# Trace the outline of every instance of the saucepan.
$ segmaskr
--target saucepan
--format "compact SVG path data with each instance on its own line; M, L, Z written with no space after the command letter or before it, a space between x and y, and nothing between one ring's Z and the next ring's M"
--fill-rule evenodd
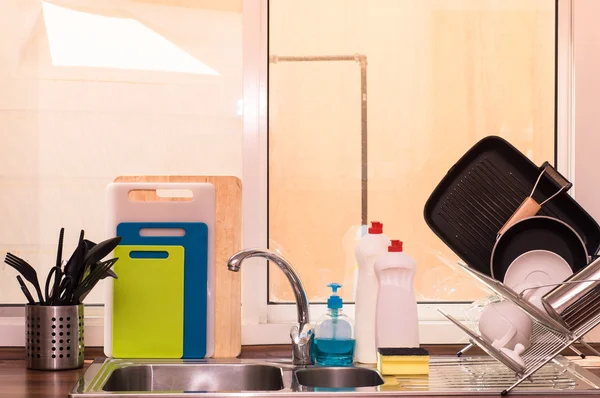
M525 253L532 251L549 251L555 253L564 259L575 273L586 267L590 260L586 247L580 236L571 226L556 218L544 216L531 216L514 223L499 236L493 248L490 263L490 269L492 277L499 281L503 281L507 270L514 260Z

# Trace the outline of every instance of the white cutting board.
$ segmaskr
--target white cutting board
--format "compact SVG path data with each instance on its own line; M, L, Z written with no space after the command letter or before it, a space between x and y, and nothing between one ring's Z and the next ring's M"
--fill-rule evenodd
M208 259L207 336L207 344L206 357L211 357L214 352L215 267L215 189L212 183L157 183L140 182L138 183L110 183L107 188L107 218L106 227L108 237L115 236L118 225L123 222L204 222L208 228ZM113 278L106 278L105 291L106 295L104 323L104 352L107 357L112 357L112 321L113 299ZM151 191L158 192L159 196L181 196L182 200L155 200L136 201L128 199L131 190ZM156 196L150 192L151 196Z

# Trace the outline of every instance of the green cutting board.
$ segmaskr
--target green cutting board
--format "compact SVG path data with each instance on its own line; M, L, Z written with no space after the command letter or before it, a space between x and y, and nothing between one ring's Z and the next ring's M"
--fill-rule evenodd
M181 358L183 354L184 280L184 248L180 246L123 246L116 247L114 255L119 258L113 269L118 276L113 285L112 332L113 358Z

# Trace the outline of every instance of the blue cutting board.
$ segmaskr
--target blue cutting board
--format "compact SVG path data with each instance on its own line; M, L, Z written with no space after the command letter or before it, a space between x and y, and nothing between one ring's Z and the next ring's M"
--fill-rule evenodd
M117 225L117 235L122 237L120 244L127 245L184 246L184 316L183 339L183 358L205 358L207 350L207 307L208 285L208 226L203 222L124 222ZM184 229L184 236L140 236L141 229Z

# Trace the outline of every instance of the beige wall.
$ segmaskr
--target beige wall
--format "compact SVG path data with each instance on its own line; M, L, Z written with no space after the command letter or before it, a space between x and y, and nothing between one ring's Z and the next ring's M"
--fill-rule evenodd
M574 41L576 100L575 107L575 192L576 198L591 214L595 219L600 220L600 176L597 163L600 147L600 101L598 97L600 93L600 29L596 29L597 19L600 14L600 2L593 0L576 0L574 4L574 19L575 23L574 36Z
M436 258L436 252L453 261L457 260L423 222L423 204L445 173L472 144L488 135L503 135L539 164L554 157L554 0L422 1L374 0L303 1L272 0L270 10L270 53L279 56L338 55L366 54L368 61L368 89L369 219L383 221L386 234L405 242L405 250L418 260L417 289L421 300L467 300L482 293ZM329 294L325 284L334 280L344 283L343 296L352 300L354 280L353 237L360 220L360 104L359 65L354 62L323 63L279 63L270 65L269 121L270 135L270 245L281 250L297 267L311 299L324 299ZM270 273L272 300L291 300L290 287L278 272Z
M597 73L600 69L600 26L596 18L600 13L600 2L593 0L575 0L573 10L574 36L575 111L574 115L575 139L575 198L596 220L600 222L600 175L597 171L596 163L600 146L600 114L598 110L600 87L600 78ZM600 328L596 327L586 337L587 341L600 342Z
M64 67L52 65L44 20L39 1L0 1L0 130L3 139L0 148L0 204L2 219L0 226L0 252L11 251L30 260L44 279L54 261L59 228L63 225L67 230L66 249L68 254L74 247L79 229L84 228L89 239L98 241L105 237L105 187L115 176L130 174L220 174L241 176L241 117L239 113L242 82L241 14L237 12L132 4L119 11L149 27L178 47L218 72L220 76L82 67ZM22 303L24 299L15 280L15 271L0 264L0 303ZM102 301L102 289L95 289L86 302L92 303Z

